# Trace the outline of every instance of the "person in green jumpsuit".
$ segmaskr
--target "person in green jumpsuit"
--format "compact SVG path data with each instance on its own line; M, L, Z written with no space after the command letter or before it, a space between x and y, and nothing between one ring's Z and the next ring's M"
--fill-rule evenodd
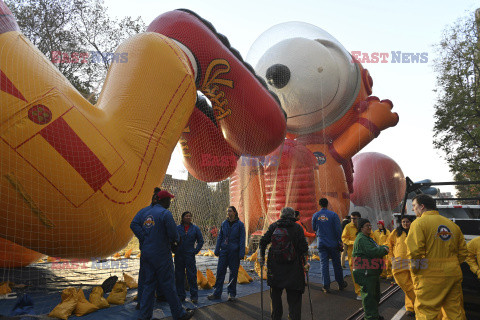
M388 246L379 246L370 236L372 227L368 219L361 219L358 223L359 230L353 246L353 275L355 282L361 286L361 293L362 303L365 314L364 319L371 320L380 320L384 319L378 312L378 307L380 299L380 275L384 267L384 263L382 257L388 254L389 249Z

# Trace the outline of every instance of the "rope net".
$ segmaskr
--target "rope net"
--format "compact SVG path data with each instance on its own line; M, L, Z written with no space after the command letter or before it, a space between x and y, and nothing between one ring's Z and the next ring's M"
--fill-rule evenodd
M317 211L319 198L328 198L331 209L342 218L354 210L375 221L381 218L390 224L392 211L402 198L404 187L403 173L392 159L377 153L357 154L383 130L395 125L398 120L390 101L371 96L373 81L368 72L329 34L320 28L304 23L287 23L269 29L253 44L246 61L210 23L187 10L167 12L155 19L146 31L124 41L113 55L101 93L95 105L86 100L57 69L54 63L22 35L7 7L0 0L0 211L0 279L40 290L54 290L74 284L88 286L98 285L107 277L125 272L137 275L139 246L128 227L136 212L149 204L154 187L159 186L176 195L170 209L178 223L183 211L192 211L194 223L200 227L206 241L205 249L213 248L218 230L230 204L236 207L247 231L247 245L254 249L259 236L278 217L282 208L289 205L300 212L300 222L312 233L311 217ZM188 179L180 180L165 174L177 142L183 154L183 164L189 172Z

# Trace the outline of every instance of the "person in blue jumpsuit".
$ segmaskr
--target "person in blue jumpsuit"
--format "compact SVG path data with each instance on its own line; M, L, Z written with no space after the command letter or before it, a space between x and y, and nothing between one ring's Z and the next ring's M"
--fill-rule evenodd
M175 267L175 279L177 292L181 301L185 301L186 295L184 282L185 280L185 272L190 289L190 295L192 303L197 303L198 299L197 270L195 256L202 248L204 242L202 234L199 228L192 223L192 214L186 210L181 217L181 223L176 227L181 240L174 257Z
M228 287L228 301L235 301L237 280L238 272L240 261L245 255L245 226L239 219L237 209L233 206L227 207L227 219L222 223L218 237L214 254L219 257L217 268L217 274L214 293L206 297L210 300L220 299L223 289L223 285L225 278L227 267L229 268L230 272Z
M138 279L137 298L137 304L135 308L137 310L141 309L140 308L141 297L143 292L144 274L144 270L142 261L143 259L144 258L140 257L140 262ZM157 286L156 294L157 298L157 301L166 301L165 296L162 294L160 285L158 283ZM157 187L154 190L154 194L152 197L152 202L153 202L156 195L161 189ZM139 239L139 246L140 252L142 248L142 244Z
M158 284L165 295L168 303L170 307L173 318L181 320L189 319L193 316L194 310L185 310L182 306L177 294L174 281L174 271L172 258L171 245L180 241L177 231L177 227L169 210L171 200L174 196L167 191L163 190L154 193L151 205L140 210L136 215L132 221L130 227L135 235L139 240L141 248L141 268L140 272L142 279L142 289L140 295L140 314L142 320L150 320L153 313L155 290Z
M332 259L332 263L334 271L335 278L341 291L348 285L343 279L343 270L341 266L340 250L343 250L343 247L341 237L342 233L341 224L338 216L335 212L328 210L328 199L324 198L320 198L319 203L322 209L314 214L312 218L312 225L313 229L316 233L317 239L317 246L321 260L322 269L323 291L326 293L330 293L330 286L329 259Z

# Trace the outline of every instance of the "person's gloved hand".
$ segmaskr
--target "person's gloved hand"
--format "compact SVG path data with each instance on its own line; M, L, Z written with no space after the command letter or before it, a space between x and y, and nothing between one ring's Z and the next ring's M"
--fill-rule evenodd
M302 267L304 267L304 271L307 272L309 272L310 266L310 265L311 264L307 263Z
M265 257L258 257L258 259L257 259L261 267L263 267L265 263Z

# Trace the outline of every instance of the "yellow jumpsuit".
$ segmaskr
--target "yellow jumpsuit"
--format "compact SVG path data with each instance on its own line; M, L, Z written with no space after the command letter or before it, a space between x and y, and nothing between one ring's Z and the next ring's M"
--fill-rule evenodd
M393 276L396 282L405 293L405 307L407 311L414 311L415 295L412 278L410 271L410 265L409 260L407 257L407 247L405 241L407 235L404 231L399 238L395 229L390 235L387 240L387 245L390 249L388 257L392 263L392 270Z
M460 266L467 256L467 249L463 234L458 226L448 219L442 216L436 211L426 211L412 223L406 240L407 250L407 257L411 259L413 281L416 298L415 305L416 320L436 319L441 310L445 319L454 320L462 320L466 318L463 306L463 294L461 284L463 278Z
M385 228L386 232L385 234L378 229L371 233L372 237L377 244L380 245L386 245L388 246L387 240L390 235L390 231L386 229ZM390 259L389 260L386 256L384 260L385 265L385 269L382 272L381 277L386 278L391 278L392 276L391 264L389 263Z
M479 236L470 241L467 245L468 253L466 260L472 272L477 275L477 276L480 281L480 236Z
M354 279L353 276L353 258L352 260L353 245L355 241L357 234L357 229L353 221L346 225L342 233L341 239L344 244L348 246L347 249L349 263L349 267L352 277L352 281L354 285L355 293L356 291L357 296L360 296L361 291L361 287L357 284L356 284Z

